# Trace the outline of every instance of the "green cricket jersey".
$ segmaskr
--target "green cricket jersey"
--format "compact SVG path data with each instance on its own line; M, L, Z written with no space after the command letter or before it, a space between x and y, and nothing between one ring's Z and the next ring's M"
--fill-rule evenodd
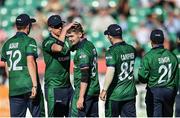
M134 67L134 63L136 54L135 48L129 45L124 42L120 42L113 45L107 50L106 55L106 63L107 67L111 67L109 66L115 67L115 71L113 79L107 91L107 94L110 100L119 101L129 100L135 98L136 94L135 80L134 77L133 73Z
M96 50L94 46L91 42L86 39L83 39L82 41L78 43L76 53L74 57L74 85L77 93L79 93L80 86L81 80L81 68L88 67L90 71L89 72L90 78L88 78L89 80L88 87L86 91L87 93L87 95L93 95L91 96L98 95L99 95L100 90L98 78L98 71L97 58L97 54Z
M37 46L35 40L29 37L24 33L20 32L17 32L17 34L5 42L5 43L2 48L2 53L1 60L7 62L9 74L9 95L11 96L20 95L31 91L32 87L32 81L28 70L27 63L27 57L28 55L32 55L36 58L38 57L37 50ZM39 84L38 72L37 75L37 80Z
M148 87L152 88L153 87L161 87L172 88L172 89L176 87L176 82L177 80L176 75L178 71L177 70L178 63L177 59L174 54L173 54L162 46L160 46L158 47L153 48L143 57L140 68L139 69L139 73L138 71L139 76L143 79L143 81L147 82Z
M70 50L69 50L71 46L69 40L65 39L65 43L62 51L57 53L58 52L52 52L51 50L51 46L55 43L56 43L58 39L54 38L51 34L47 39L44 40L42 44L44 60L46 65L45 72L45 86L48 87L69 87L70 85L70 54Z
M179 74L179 78L180 80L180 48L176 48L178 49L173 50L173 52L176 56L178 60L178 64ZM180 88L180 81L179 79L178 81L178 85Z

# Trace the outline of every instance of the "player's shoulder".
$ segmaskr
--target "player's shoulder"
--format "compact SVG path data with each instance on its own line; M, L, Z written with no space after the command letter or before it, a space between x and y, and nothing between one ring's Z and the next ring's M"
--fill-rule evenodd
M4 47L9 44L14 40L15 36L13 36L11 37L5 41L2 47Z
M167 49L165 49L165 50L167 54L168 55L175 56L176 57L174 53L171 51Z
M175 48L177 49L172 50L172 53L176 54L180 54L180 48Z
M90 41L86 39L85 40L85 46L88 46L95 47L93 43Z

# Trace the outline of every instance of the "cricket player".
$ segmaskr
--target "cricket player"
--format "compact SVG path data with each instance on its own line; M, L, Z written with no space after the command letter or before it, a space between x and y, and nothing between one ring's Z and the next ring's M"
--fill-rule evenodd
M48 117L62 117L66 116L67 117L69 113L69 110L70 102L73 90L70 81L70 51L71 45L69 41L65 38L67 30L71 27L73 23L67 25L63 27L63 25L64 21L62 21L60 16L58 15L53 15L49 17L47 22L50 33L48 38L44 40L42 44L44 60L46 65L45 72L45 94L48 106Z
M175 101L176 102L175 115L176 117L180 117L180 80L178 80L179 81L178 86L178 91ZM178 59L178 72L180 69L180 32L178 32L177 35L177 47L174 51L173 49L173 52L176 56ZM180 79L180 75L179 74L179 79Z
M163 44L164 40L164 36L163 31L159 29L156 29L151 32L150 37L152 48L147 54L143 57L141 65L139 69L138 76L139 74L139 80L144 83L147 83L147 88L146 86L147 91L145 100L146 104L147 116L150 117L172 117L173 115L173 107L176 94L177 90L178 70L178 61L175 55L171 53L171 52L164 48Z
M68 31L67 36L72 43L73 47L73 50L77 50L76 51L74 58L74 82L75 90L72 102L72 106L71 115L73 117L98 117L98 98L100 90L98 78L98 72L97 57L97 53L95 48L93 44L85 38L83 29L81 25L82 24L76 23L74 27L73 25Z
M104 35L107 35L109 41L111 42L112 46L107 50L106 55L106 64L107 68L103 88L100 95L101 100L105 101L106 99L105 110L105 116L108 117L119 117L119 115L122 117L136 117L136 110L135 106L136 98L136 92L135 81L133 73L134 67L134 63L136 55L136 51L134 47L125 43L122 38L122 30L120 26L116 24L111 24L104 33Z
M26 14L20 14L16 19L16 23L17 33L13 37L6 41L2 48L2 53L1 60L5 62L5 66L6 70L9 80L9 89L10 109L10 113L11 117L25 117L27 108L29 108L30 114L31 112L32 117L45 117L44 106L44 101L38 76L36 59L38 56L37 51L37 47L36 43L34 39L28 36L30 32L32 25L32 23L36 22L36 20L32 18L31 18Z

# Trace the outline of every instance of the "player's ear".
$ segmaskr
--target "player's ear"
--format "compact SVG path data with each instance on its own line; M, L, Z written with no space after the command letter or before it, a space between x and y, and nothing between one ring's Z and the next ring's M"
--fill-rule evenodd
M108 38L111 39L112 39L112 36L108 35Z
M49 26L48 29L51 33L52 29L51 26L50 28Z
M83 36L84 35L80 32L78 32L79 37L82 38Z

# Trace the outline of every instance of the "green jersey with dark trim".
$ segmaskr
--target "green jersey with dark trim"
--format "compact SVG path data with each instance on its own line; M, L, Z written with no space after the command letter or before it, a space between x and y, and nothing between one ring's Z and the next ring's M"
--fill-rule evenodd
M27 56L30 55L34 56L36 58L38 57L37 50L37 45L34 39L33 39L29 37L24 33L20 32L17 32L17 34L5 42L5 43L2 48L2 51L1 60L7 62L9 74L9 95L11 96L20 95L31 91L32 87L32 81L28 70L27 63ZM37 78L39 83L39 81L38 74L37 72ZM37 68L36 69L37 71Z
M178 49L173 50L173 52L176 56L178 60L178 66L179 74L179 78L180 80L180 48L176 48ZM179 79L178 81L178 85L180 88L180 81Z
M113 45L107 50L106 55L106 63L107 67L111 67L111 66L115 68L115 71L113 79L107 91L108 97L111 100L118 101L129 100L135 98L136 94L135 80L133 75L135 56L135 48L129 45L124 42L120 42Z
M158 47L153 48L143 57L140 68L139 69L139 73L138 71L139 77L143 80L141 81L147 82L148 87L152 88L155 87L161 87L170 88L172 89L176 87L178 78L177 76L178 74L177 67L178 69L178 61L175 55L168 50L166 49L162 46L158 46Z
M82 76L81 72L81 68L88 67L89 69L88 87L86 91L87 95L93 95L91 96L98 95L99 95L100 90L98 78L98 71L97 58L97 54L96 50L94 46L91 42L86 39L83 39L82 41L78 43L76 53L74 57L74 85L77 93L79 93L79 91L81 80L81 76Z
M45 72L45 86L48 87L69 87L71 85L70 82L70 51L71 45L69 41L70 40L65 39L65 41L63 49L61 52L52 52L51 47L53 44L57 43L57 40L59 39L54 38L51 34L48 38L43 41L42 45L44 60L46 65Z

